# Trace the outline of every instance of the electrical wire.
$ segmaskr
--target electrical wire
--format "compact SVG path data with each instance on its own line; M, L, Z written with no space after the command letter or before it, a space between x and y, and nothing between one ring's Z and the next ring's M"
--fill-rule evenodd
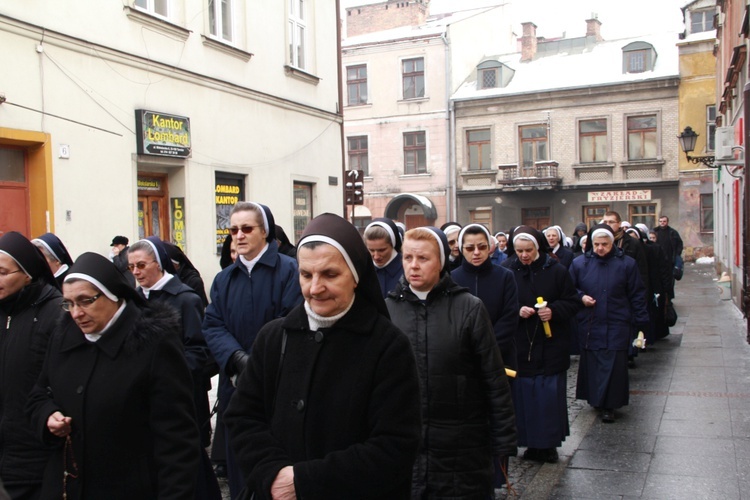
M95 129L104 132L122 137L122 134L114 132L92 125L88 124L58 115L46 112L29 107L7 101L3 103L8 105L13 106L34 112L42 114L44 116L48 116L56 118L76 124Z

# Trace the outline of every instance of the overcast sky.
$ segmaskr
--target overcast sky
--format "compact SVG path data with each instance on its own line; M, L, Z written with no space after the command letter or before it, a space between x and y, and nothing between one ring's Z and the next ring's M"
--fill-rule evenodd
M585 35L585 20L595 13L602 24L602 37L612 40L629 36L683 30L681 9L689 0L630 0L626 1L608 0L513 0L514 22L514 30L520 37L521 31L521 22L530 21L537 25L537 35L549 38L561 37L564 32L569 37L576 37ZM502 0L431 0L431 13L465 7L471 4L486 5L498 5ZM342 0L342 8L371 3L379 3L385 0Z

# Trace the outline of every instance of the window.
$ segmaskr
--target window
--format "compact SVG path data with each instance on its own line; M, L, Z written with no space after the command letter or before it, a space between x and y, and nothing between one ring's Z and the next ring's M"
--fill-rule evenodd
M227 42L232 42L233 38L232 11L232 0L208 0L210 32L211 35Z
M367 65L347 66L347 82L348 104L350 106L363 104L367 104L368 100L367 87Z
M634 226L641 223L646 225L649 228L653 228L657 226L656 211L656 204L631 204L629 207L629 222Z
M607 141L607 120L603 118L599 119L585 120L579 121L579 159L580 163L587 163L604 162L608 160Z
M491 147L490 142L491 136L490 129L484 129L480 130L475 130L467 131L467 138L468 164L469 170L486 170L491 169Z
M657 119L656 115L648 115L644 116L627 117L628 160L632 160L654 159L657 157Z
M427 172L426 165L426 149L425 132L409 132L403 134L404 140L404 174L419 174Z
M306 32L305 13L305 0L289 0L289 64L300 69L305 69L305 36Z
M307 183L295 182L293 185L293 194L294 198L293 211L293 226L294 240L298 242L305 228L311 220L313 212L312 202L312 198L313 185Z
M148 12L154 14L158 15L162 17L168 17L168 0L135 0L134 6L140 9Z
M224 241L229 234L230 220L230 212L234 205L239 201L245 201L245 176L236 174L220 172L216 172L215 177L215 200L216 222L216 237L215 246L216 254L220 255Z
M349 170L362 170L365 176L369 175L368 162L368 140L367 136L358 136L354 137L349 137L347 141L348 143L348 148Z
M595 206L584 206L584 221L587 228L591 228L592 226L600 223L603 218L605 213L610 210L609 205L599 205Z
M657 53L652 45L645 42L637 41L629 44L623 47L623 73L639 73L649 71L653 71L655 62L657 57Z
M424 67L424 58L402 60L403 95L404 99L422 98L425 94Z
M521 176L528 176L533 175L534 162L548 160L547 133L547 124L540 124L535 125L523 126L519 128L520 156L520 163L524 171Z
M714 231L713 197L713 194L700 194L700 217L701 215L700 224L700 232L713 233Z
M495 68L486 69L480 70L480 88L484 89L487 88L494 88L498 87L498 70Z
M706 125L706 136L707 140L706 147L707 151L714 151L715 149L716 116L716 105L710 105L706 107L707 124Z
M691 26L690 33L696 33L709 31L713 29L713 21L714 13L710 10L701 10L697 11L690 12L690 22Z

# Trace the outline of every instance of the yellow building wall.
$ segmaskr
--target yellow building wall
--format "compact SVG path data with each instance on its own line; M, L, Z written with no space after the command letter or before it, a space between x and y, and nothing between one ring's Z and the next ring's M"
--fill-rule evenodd
M695 149L691 156L700 156L712 153L706 151L707 129L707 106L715 104L716 99L715 80L715 58L711 51L682 55L680 59L680 66L681 82L679 92L679 115L680 119L679 130L681 131L687 126L691 126L695 132L699 135ZM679 161L679 170L693 170L701 166L689 163L682 152Z

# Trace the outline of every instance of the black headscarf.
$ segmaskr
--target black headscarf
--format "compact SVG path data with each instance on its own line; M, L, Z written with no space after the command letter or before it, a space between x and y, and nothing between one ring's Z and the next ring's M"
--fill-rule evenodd
M54 233L46 233L31 241L34 242L38 242L43 245L48 252L57 260L63 264L70 266L74 263L65 246L59 238Z
M377 226L381 227L389 233L391 245L397 252L401 252L402 240L402 236L395 222L388 218L375 218L365 229L365 233L372 226Z
M40 281L45 282L59 289L59 287L41 251L24 236L20 233L11 230L0 237L0 252L7 255L14 260L21 270L34 281Z
M278 251L283 254L287 255L291 257L296 257L296 247L292 244L290 240L281 226L275 224L276 239L280 242L279 246Z
M82 279L90 283L95 286L103 292L109 292L119 299L121 298L135 302L140 305L146 305L146 303L121 272L115 266L110 260L99 254L91 252L86 252L80 256L74 263L65 279L65 283L74 279ZM106 289L102 291L102 286Z
M231 250L232 238L231 234L227 234L222 245L220 257L220 268L224 269L230 266L234 263L231 256Z
M261 209L262 215L262 220L265 230L267 234L266 238L266 242L272 242L277 238L276 233L276 229L275 220L271 211L269 207L265 205L255 202L246 202L256 206Z
M340 253L342 248L346 253L342 255L352 266L356 272L357 284L355 295L360 297L374 306L380 314L390 319L375 270L371 256L361 236L356 228L346 220L337 215L329 213L324 213L312 219L305 229L298 243L298 254L303 245L308 242L318 241L330 244L337 243L341 248L337 248Z

